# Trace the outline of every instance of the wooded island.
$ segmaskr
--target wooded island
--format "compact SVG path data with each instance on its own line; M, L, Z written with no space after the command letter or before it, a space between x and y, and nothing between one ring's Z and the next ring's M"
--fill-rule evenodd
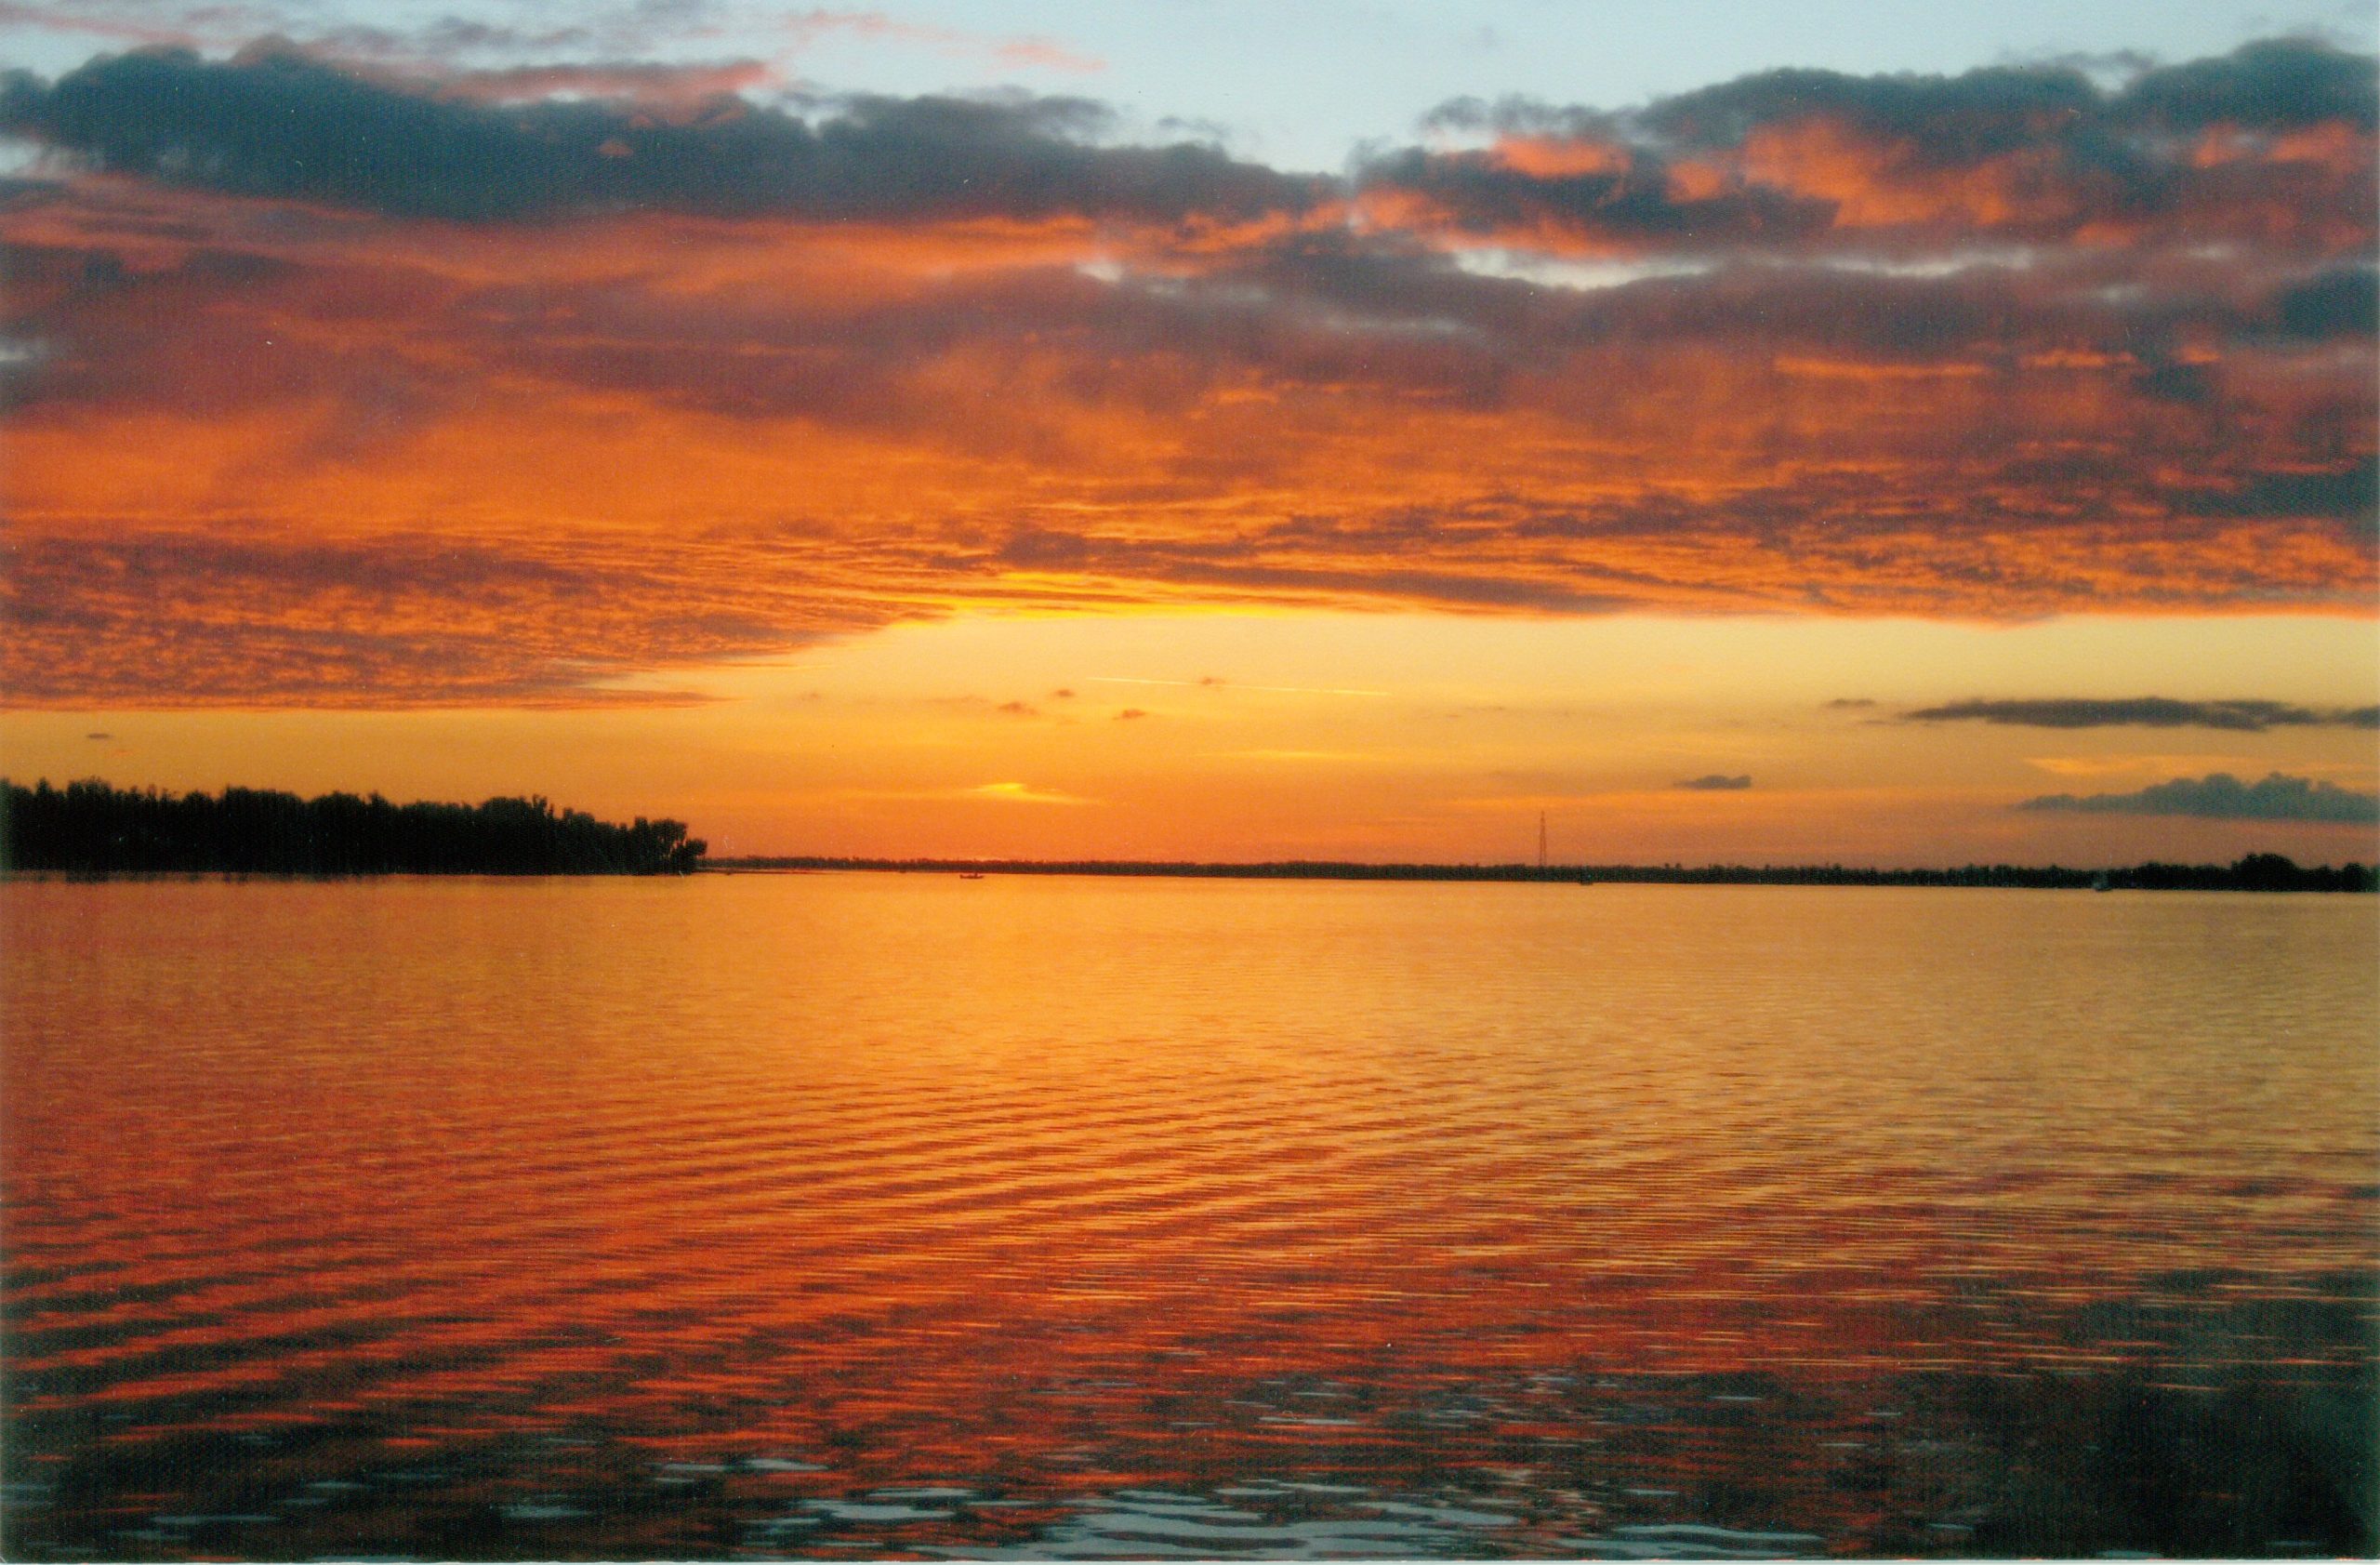
M226 788L220 795L117 789L90 779L54 789L45 778L33 789L0 780L0 869L92 874L202 872L313 875L426 874L685 874L696 868L707 848L679 821L637 819L624 827L573 810L557 811L545 798L495 798L477 805L437 802L393 803L376 793L367 798L341 792L307 800L284 792Z

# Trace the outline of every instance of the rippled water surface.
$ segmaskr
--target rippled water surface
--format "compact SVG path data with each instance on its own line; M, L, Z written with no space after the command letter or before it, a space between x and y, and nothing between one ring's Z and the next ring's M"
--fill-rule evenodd
M2375 900L2321 896L741 875L685 882L11 882L5 908L5 1549L10 1558L864 1555L1674 1555L2369 1552L2380 1079Z

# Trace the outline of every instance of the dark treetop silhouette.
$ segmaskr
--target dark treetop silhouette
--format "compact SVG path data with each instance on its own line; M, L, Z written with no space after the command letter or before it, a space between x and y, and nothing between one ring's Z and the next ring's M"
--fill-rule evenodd
M84 780L55 790L45 778L33 789L0 781L0 868L90 873L203 871L331 875L390 873L612 874L689 873L707 847L680 821L637 819L629 826L614 825L572 809L558 813L546 799L496 798L475 806L439 802L392 803L381 797L335 793L308 801L287 793L228 788L218 796L115 789L101 780Z

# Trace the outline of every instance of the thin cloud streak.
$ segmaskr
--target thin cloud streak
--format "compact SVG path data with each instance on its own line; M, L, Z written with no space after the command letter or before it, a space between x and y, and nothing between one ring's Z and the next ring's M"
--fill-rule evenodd
M2196 727L2256 734L2276 727L2336 726L2380 729L2380 707L2315 709L2265 699L2186 700L2144 696L2120 699L2064 698L2019 700L1972 700L1911 710L1899 720L1906 723L1969 722L2055 729L2077 729L2115 726Z

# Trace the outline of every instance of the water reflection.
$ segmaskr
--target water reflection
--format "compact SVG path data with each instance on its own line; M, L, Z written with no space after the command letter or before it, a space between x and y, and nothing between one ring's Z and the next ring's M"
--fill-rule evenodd
M7 1550L11 1558L559 1558L860 1553L1538 1556L2367 1551L2373 1546L2373 929L2369 907L2324 899L1736 889L1205 885L740 877L667 886L443 882L19 884L6 890Z

